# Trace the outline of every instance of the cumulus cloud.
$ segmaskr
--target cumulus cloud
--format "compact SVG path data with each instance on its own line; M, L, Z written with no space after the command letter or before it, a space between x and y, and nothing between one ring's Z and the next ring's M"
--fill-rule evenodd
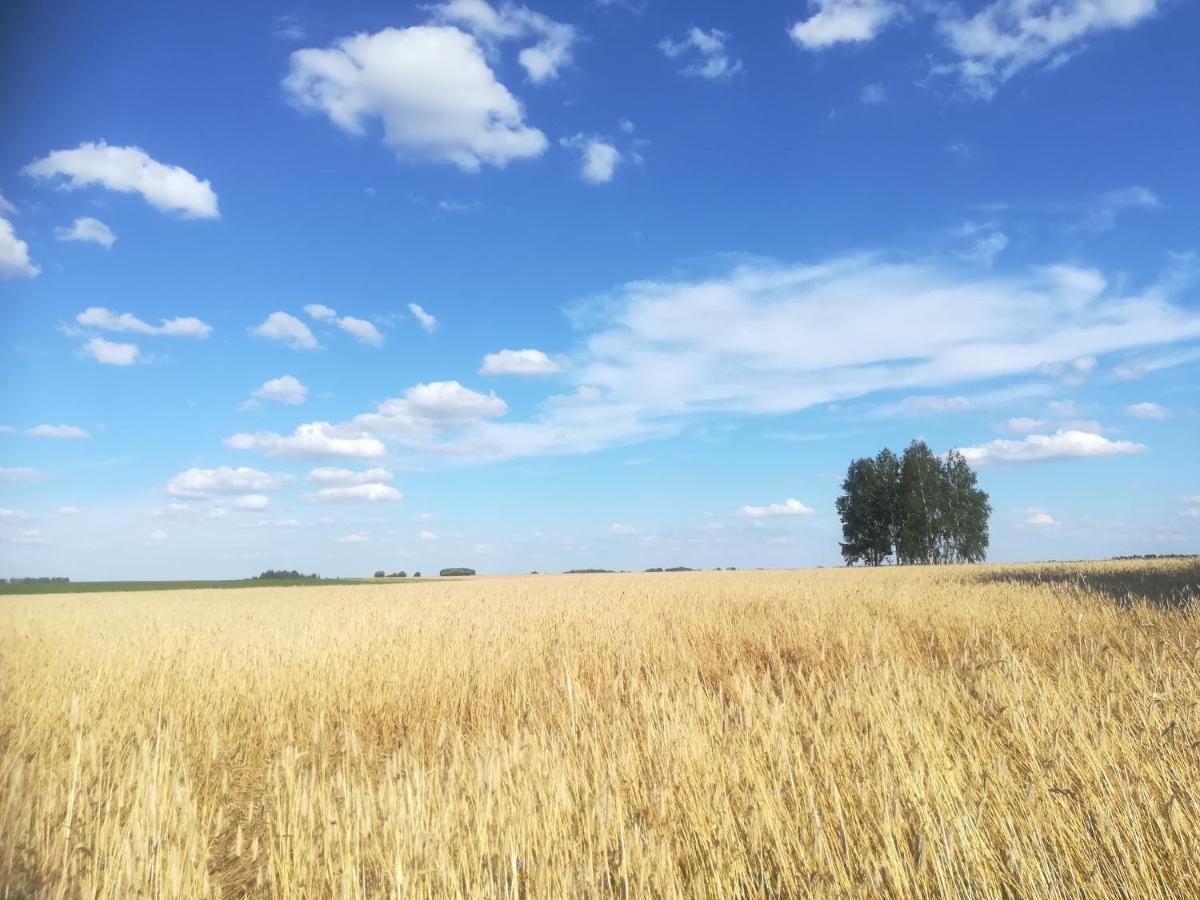
M429 333L436 329L438 322L435 316L429 313L420 305L416 303L409 303L408 308L411 314L416 318L422 329Z
M640 529L633 526L624 525L620 523L614 522L608 526L608 533L616 535L636 535L640 533Z
M285 312L278 311L272 313L259 325L253 329L252 333L261 337L282 342L292 349L312 350L319 346L311 330L300 320Z
M1044 512L1037 512L1026 519L1026 524L1035 526L1046 527L1051 527L1058 524L1056 520L1048 513Z
M108 365L128 366L133 364L139 359L140 350L136 344L111 342L101 338L97 337L89 340L82 348L83 352L100 363Z
M613 178L618 164L622 162L623 156L615 146L598 137L585 135L581 133L559 140L562 146L580 151L580 177L589 184L601 184L610 182Z
M417 533L416 537L421 540L428 541L436 541L440 539L438 535L431 531L425 530Z
M58 241L90 242L98 244L109 250L118 238L107 225L99 220L91 217L80 217L75 219L71 227L59 227L55 229L55 236Z
M161 324L154 326L129 313L115 313L103 307L91 307L76 316L76 323L85 327L114 332L130 332L156 336L187 337L202 339L206 338L212 333L212 327L195 317L180 317L160 320Z
M403 159L450 163L469 173L479 171L485 164L503 168L510 161L540 156L548 145L544 133L526 124L522 105L496 78L475 38L453 26L418 26L404 29L388 28L373 34L362 33L337 40L330 48L297 50L290 56L290 70L282 85L286 94L298 109L324 113L335 125L352 134L364 135L368 122L378 119L382 127L384 143ZM530 64L544 67L544 60Z
M40 273L40 268L30 262L28 245L16 236L15 229L9 220L0 215L0 278L35 277Z
M359 532L345 534L335 539L339 543L364 543L369 542L370 538L366 533Z
M950 73L957 77L966 94L977 99L988 99L1008 80L1027 69L1059 67L1082 50L1086 40L1106 31L1129 29L1155 14L1158 8L1158 0L1048 0L1035 4L1022 0L994 0L969 16L952 14L940 21L940 32L959 61L940 67L937 71Z
M310 303L303 307L304 312L312 318L316 320L326 320L335 318L337 314L335 310L323 304L317 303Z
M379 439L362 431L335 426L327 422L314 422L301 425L289 436L283 436L273 432L237 433L226 439L224 444L236 449L256 450L270 456L310 458L332 457L353 458L377 458L385 455L387 449Z
M558 372L561 367L543 352L535 349L510 350L505 349L494 353L486 354L479 372L484 375L510 375L531 376L552 374Z
M727 33L715 29L705 31L697 27L691 27L682 39L675 41L665 37L658 45L660 49L669 59L676 60L686 57L690 61L680 70L684 75L714 80L727 80L742 69L742 62L730 58L726 48Z
M487 46L510 40L537 39L535 44L520 51L518 60L533 83L541 83L558 77L559 70L571 62L577 35L573 26L553 20L524 6L511 3L503 3L496 8L484 0L451 0L430 7L436 21L461 25Z
M494 393L484 394L465 387L456 381L417 384L406 390L402 398L391 398L378 405L376 413L367 413L355 417L354 424L370 431L415 437L432 436L438 429L467 426L505 415L508 405Z
M24 433L28 436L63 439L81 439L90 438L91 434L83 428L70 425L57 425L43 424L26 429Z
M303 404L307 398L308 390L300 381L290 374L285 375L266 381L252 393L253 398L293 405Z
M781 503L770 504L765 506L743 506L738 511L738 515L747 518L761 518L806 515L814 514L814 510L795 499L790 498Z
M385 338L375 325L369 321L345 315L337 320L337 324L340 329L350 334L362 343L377 347L382 346Z
M1111 440L1097 433L1064 429L1051 435L1032 434L1021 440L998 439L979 446L961 448L960 452L967 461L978 466L996 463L1025 463L1064 459L1072 459L1130 454L1142 452L1147 449L1143 444L1122 440Z
M315 492L304 495L306 499L317 502L354 502L363 501L367 502L396 501L402 499L402 492L389 485L375 482L322 488Z
M814 12L809 18L795 23L788 32L796 43L809 50L821 50L839 43L870 42L887 26L902 14L903 8L899 3L888 0L811 0L810 7Z
M176 475L167 482L166 489L171 496L200 498L215 495L246 494L277 490L289 480L288 476L277 473L269 473L248 467L221 466L209 469L192 467Z
M1133 417L1141 419L1146 419L1161 420L1169 417L1169 412L1166 407L1154 402L1141 402L1126 406L1125 410L1127 414Z
M82 143L74 150L58 150L25 166L22 173L38 178L53 179L61 175L65 189L75 189L91 185L99 185L113 191L139 194L153 206L161 210L178 212L187 217L219 218L217 197L208 181L203 181L179 166L166 165L153 159L140 148L111 146L101 141L94 143Z
M0 507L0 521L6 521L10 522L27 520L30 516L26 511L16 509Z

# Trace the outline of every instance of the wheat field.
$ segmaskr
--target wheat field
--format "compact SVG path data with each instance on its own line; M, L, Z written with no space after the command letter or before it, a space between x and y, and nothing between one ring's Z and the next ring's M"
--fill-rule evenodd
M1200 576L1195 560L1046 566L519 577L346 587L0 597L0 897L1082 897L1174 897L1200 894L1200 620L1187 607Z

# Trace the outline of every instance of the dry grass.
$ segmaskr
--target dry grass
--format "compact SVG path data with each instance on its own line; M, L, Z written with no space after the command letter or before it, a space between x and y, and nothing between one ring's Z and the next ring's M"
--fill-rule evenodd
M0 598L0 897L387 897L795 896L1166 897L1200 893L1200 621L1194 613L1114 600L1075 579L1078 570L1096 583L1178 585L1199 580L1195 562L1094 564L1031 581L1031 569L934 569L513 578L418 585Z

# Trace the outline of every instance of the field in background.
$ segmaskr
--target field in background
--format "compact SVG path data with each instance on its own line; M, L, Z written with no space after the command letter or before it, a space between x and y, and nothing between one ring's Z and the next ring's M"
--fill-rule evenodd
M0 583L0 595L50 594L71 593L115 593L153 591L280 587L323 587L385 583L402 583L426 580L414 578L396 579L390 578L372 579L247 579L225 580L95 582L79 581L55 581Z
M1200 565L1180 560L1056 566L567 576L261 590L0 598L0 897L767 896L1170 897L1200 893L1200 619L1185 607L1200 591Z

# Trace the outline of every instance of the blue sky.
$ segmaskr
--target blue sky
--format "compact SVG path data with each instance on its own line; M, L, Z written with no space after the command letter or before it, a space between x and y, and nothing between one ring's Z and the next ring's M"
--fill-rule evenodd
M997 0L956 5L849 0L749 4L636 2L501 4L453 2L319 6L9 3L3 11L0 173L0 576L55 574L84 578L235 577L278 566L338 575L470 565L484 572L663 566L801 566L839 563L834 499L848 460L922 436L939 452L959 446L974 463L993 502L992 560L1196 551L1200 536L1200 373L1198 3L1157 0Z

